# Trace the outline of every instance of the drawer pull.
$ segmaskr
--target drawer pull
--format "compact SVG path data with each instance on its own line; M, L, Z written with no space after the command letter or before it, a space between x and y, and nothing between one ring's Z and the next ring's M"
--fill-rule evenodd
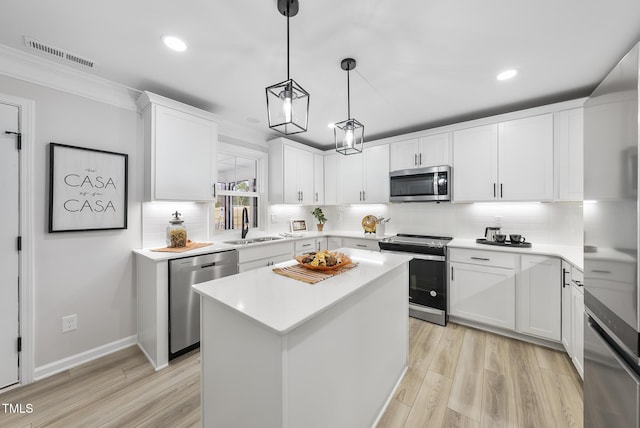
M611 274L613 272L606 270L598 270L594 269L593 271L592 269L592 272L597 273Z
M363 244L356 244L357 247L367 248L367 245Z
M490 259L488 258L477 257L471 256L470 259L475 260L486 261L490 261Z

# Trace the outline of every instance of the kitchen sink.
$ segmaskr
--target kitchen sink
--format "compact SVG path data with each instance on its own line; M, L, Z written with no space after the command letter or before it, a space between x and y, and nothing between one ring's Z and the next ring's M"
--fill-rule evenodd
M225 241L223 242L225 243L233 245L242 245L251 243L257 241L252 240L242 239L241 240Z
M237 240L229 241L225 241L223 242L229 244L234 245L245 245L247 244L256 243L272 241L283 239L284 238L278 237L260 237L262 238L246 239Z
M281 237L260 237L262 238L257 238L250 240L253 242L265 242L279 240L284 239Z

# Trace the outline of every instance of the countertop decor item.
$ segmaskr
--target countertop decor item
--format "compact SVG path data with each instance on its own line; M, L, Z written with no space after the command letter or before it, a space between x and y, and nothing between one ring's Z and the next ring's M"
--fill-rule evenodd
M346 58L341 61L341 69L347 71L347 92L348 110L347 119L343 121L334 124L335 150L339 153L346 155L361 153L363 149L364 137L364 125L357 120L351 117L350 110L350 85L349 72L355 69L356 65L356 60L352 58Z
M377 225L378 220L376 216L370 215L366 215L368 216L363 217L361 224L363 228L365 233L376 233Z
M298 261L299 265L312 270L329 271L337 269L352 263L351 259L343 253L335 252L330 252L326 250L324 251L304 254L300 256L295 256L294 259Z
M179 253L206 247L213 245L213 243L198 243L188 240L186 246L182 247L165 247L153 249L149 250L155 252L160 252Z
M187 236L187 232L186 227L184 224L184 220L180 219L181 214L177 211L172 214L172 218L169 222L169 224L166 229L166 239L167 247L171 248L175 248L186 247L188 241Z
M127 229L128 154L124 154L55 143L49 143L50 160L49 195L49 232L64 232L98 230Z
M531 242L514 243L510 241L506 241L500 242L488 240L484 238L476 238L476 243L488 245L500 246L504 247L523 248L531 248L532 246Z
M317 230L319 231L323 231L323 228L324 224L327 220L321 208L320 207L316 207L311 213L316 219L318 223L317 224Z
M287 135L304 132L307 130L309 105L310 94L306 91L294 80L290 78L289 61L289 18L295 16L298 12L299 8L299 4L298 0L277 0L277 7L279 12L287 18L287 80L276 84L266 88L266 93L269 127L270 128Z

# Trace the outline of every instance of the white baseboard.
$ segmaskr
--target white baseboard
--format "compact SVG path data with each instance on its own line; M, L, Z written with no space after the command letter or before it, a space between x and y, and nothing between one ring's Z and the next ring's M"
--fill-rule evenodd
M378 424L386 411L389 404L395 395L398 388L402 381L402 380L408 369L408 366L405 366L396 383L393 389L389 395L384 405L377 416L371 428L375 428Z
M134 335L106 344L72 356L50 363L40 367L36 367L34 371L34 380L37 381L77 366L91 361L133 345L137 344L137 335Z

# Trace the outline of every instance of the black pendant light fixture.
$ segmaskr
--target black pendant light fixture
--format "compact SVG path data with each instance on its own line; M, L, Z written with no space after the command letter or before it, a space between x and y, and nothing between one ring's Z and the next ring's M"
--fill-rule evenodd
M279 12L287 18L287 80L266 88L266 93L269 127L286 135L304 132L307 130L308 122L309 99L310 95L296 82L290 78L289 67L289 18L294 16L298 13L299 7L298 0L277 0L277 5Z
M364 125L355 119L351 117L350 110L350 85L349 72L356 68L356 60L352 58L346 58L341 61L341 69L347 71L347 92L348 110L347 119L334 125L334 129L335 147L336 151L344 155L356 154L362 152L364 140Z

